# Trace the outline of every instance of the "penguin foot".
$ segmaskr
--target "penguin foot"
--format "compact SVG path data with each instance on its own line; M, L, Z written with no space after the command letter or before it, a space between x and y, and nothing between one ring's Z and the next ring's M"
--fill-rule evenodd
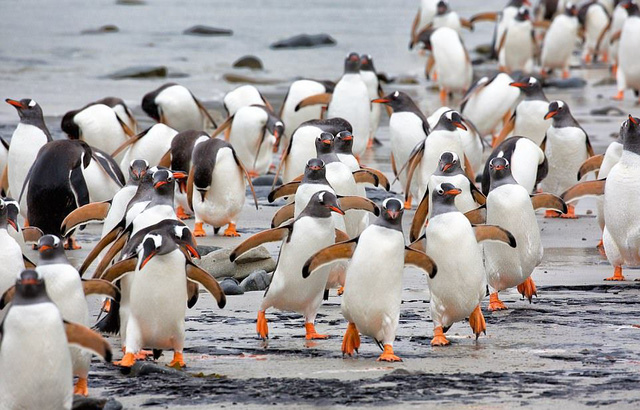
M133 356L136 358L134 359L139 360L146 360L148 356L152 355L153 353L152 351L146 350L141 350Z
M535 283L531 277L528 277L523 283L517 286L517 290L521 295L529 300L530 304L534 295L537 297L537 291Z
M373 138L369 138L367 143L367 147L365 148L370 149L374 146L374 143Z
M546 210L545 213L544 218L557 218L561 216L561 213L553 210Z
M588 65L589 64L592 62L592 57L590 53L587 53L584 58L584 63Z
M567 213L565 214L560 214L560 218L569 219L578 219L578 217L579 216L575 215L575 206L571 205L567 205Z
M385 343L383 352L376 361L397 362L402 362L402 359L397 356L394 354L392 345L388 344L386 344Z
M445 337L442 326L438 326L434 328L434 330L433 337L431 341L431 346L445 346L450 344L450 341Z
M446 105L447 97L447 93L445 89L440 89L440 99L441 103L443 106Z
M601 239L598 244L596 248L597 248L600 254L604 257L606 257L606 252L604 248L604 246L603 239Z
M480 307L480 305L478 305L471 314L469 318L469 322L470 326L476 337L476 341L479 337L480 333L484 333L486 336L486 323Z
M124 367L131 367L135 364L136 360L135 355L132 353L126 353L122 359L122 360L114 362L114 365Z
M193 235L196 237L205 237L207 236L205 231L203 227L203 223L201 222L196 222L194 226L194 228Z
M618 92L614 97L613 95L612 99L618 101L622 101L624 98L624 91L620 90L622 91L618 91Z
M182 206L179 205L176 209L176 214L178 218L182 220L189 219L191 218L191 215L187 214Z
M612 64L611 71L613 77L615 78L617 75L617 71L618 67L616 63Z
M111 299L107 298L106 298L103 303L103 305L101 309L102 312L107 313L110 311L111 307Z
M490 294L490 302L488 306L488 310L493 311L506 310L508 309L506 305L499 299L498 292L495 292Z
M228 237L240 237L240 235L236 230L236 224L232 223L229 223L228 226L225 231L224 230L223 236Z
M265 311L259 311L258 314L256 329L257 329L257 334L264 340L268 339L268 326Z
M343 355L353 356L355 350L356 354L360 346L360 336L355 323L350 322L344 335L341 348Z
M183 354L182 352L174 352L174 355L172 360L169 364L168 366L177 369L181 369L185 367L186 367L186 365L184 361Z
M405 210L411 210L412 208L412 197L410 196L405 200L404 205Z
M323 339L328 339L330 335L320 334L316 332L316 331L313 323L305 323L305 328L306 334L305 338L308 340Z
M569 70L564 69L562 73L562 78L564 79L568 79L570 76Z
M251 179L256 178L260 176L258 172L254 170L251 170L246 173L248 174Z
M64 247L65 250L78 250L83 248L79 245L74 237L68 237L66 241Z
M344 286L340 286L337 291L337 295L340 296L344 293Z
M74 386L73 394L75 395L79 395L87 397L89 395L88 388L88 383L87 378L78 378L78 380Z
M611 277L604 279L606 281L624 281L625 279L624 275L622 273L622 267L620 266L616 266L614 269L614 275Z

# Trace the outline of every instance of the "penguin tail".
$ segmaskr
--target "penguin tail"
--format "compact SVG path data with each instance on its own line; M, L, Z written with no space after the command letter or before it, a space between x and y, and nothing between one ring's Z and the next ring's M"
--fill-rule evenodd
M120 327L120 316L119 314L120 304L114 300L111 301L110 309L106 315L99 321L95 324L96 325L92 328L103 333L111 334L115 335L119 333Z

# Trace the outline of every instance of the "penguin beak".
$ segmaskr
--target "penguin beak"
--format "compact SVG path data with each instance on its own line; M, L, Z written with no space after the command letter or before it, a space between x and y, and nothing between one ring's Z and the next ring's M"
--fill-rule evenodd
M373 103L378 103L385 104L390 103L390 100L386 98L377 98L379 99L374 99L370 101Z
M331 141L329 140L323 140L322 142L326 145L331 145Z
M321 169L321 167L317 166L313 166L308 168L311 170L316 171Z
M161 186L168 184L168 182L166 181L159 181L155 184L154 185L154 189L158 189Z
M449 163L447 163L443 165L442 170L444 172L445 172L452 167L453 164Z
M501 165L498 165L494 167L494 170L499 171L505 169L505 166Z
M9 218L7 219L7 223L13 227L16 231L18 231L18 227L16 222L13 219Z
M182 193L186 193L187 191L187 184L185 180L183 179L182 179L178 181L178 183L179 191Z
M513 82L508 85L519 88L526 88L528 84L527 83L517 82Z
M452 189L445 191L445 195L451 195L456 196L462 193L462 190L458 188L453 188L455 189Z
M455 121L457 122L452 122L452 124L456 126L458 128L466 131L467 129L467 127L463 124L460 122Z
M53 249L53 247L46 245L42 245L44 246L40 246L38 250L41 253L47 250L49 250Z
M184 172L180 171L173 171L173 177L177 179L184 179L188 178L188 174Z
M351 135L343 137L342 138L343 141L348 141L353 140L353 136Z
M629 119L633 124L637 126L639 123L633 116L629 114L628 119L629 117Z
M345 212L337 206L336 206L331 205L327 206L330 210L337 213L341 215L345 215Z
M523 5L530 6L531 6L531 2L528 0L524 0L523 3Z
M26 108L23 104L18 101L10 99L6 99L5 101L9 104L15 107L20 109L24 109Z
M387 213L391 219L396 219L400 214L400 212L399 211L387 210Z
M28 279L22 279L20 282L21 285L37 285L39 284L39 280L37 279L30 278Z
M145 256L141 264L139 269L141 269L157 254L157 250L153 250L149 255Z
M555 110L553 111L549 111L544 117L545 120L551 119L553 117L559 112Z
M200 255L198 251L195 248L188 244L185 244L186 248L189 252L193 258L200 259Z

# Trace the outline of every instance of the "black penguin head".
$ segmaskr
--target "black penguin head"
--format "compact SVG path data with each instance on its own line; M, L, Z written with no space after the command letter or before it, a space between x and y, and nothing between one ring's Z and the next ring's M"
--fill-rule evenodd
M304 215L315 217L329 217L332 211L342 215L344 215L344 211L340 208L337 197L329 191L324 190L315 193L303 211Z
M550 103L548 109L548 111L544 117L545 121L552 118L555 120L560 120L567 117L571 115L569 109L568 105L562 101L558 100Z
M496 179L501 179L511 175L510 163L506 158L502 157L495 157L490 161L489 166L490 176L492 180Z
M516 87L520 89L526 95L532 95L542 90L541 83L534 77L523 77L521 80L510 83L510 86Z
M443 174L453 174L462 169L461 168L460 160L457 154L453 152L446 151L441 154L439 161L438 167L438 171Z
M437 4L437 15L440 16L447 14L449 11L449 6L448 1L444 0L440 0Z
M517 14L515 18L516 21L521 21L519 22L531 20L530 19L530 13L528 8L524 7L520 7Z
M577 17L578 13L578 9L574 3L570 2L565 5L565 7L564 14L571 17Z
M353 136L351 132L347 131L341 131L335 136L334 141L334 146L335 152L343 154L352 154L353 140Z
M142 159L136 159L131 162L129 168L129 176L130 180L137 182L141 180L142 178L147 172L149 168L149 164L146 160Z
M454 205L456 196L463 192L461 190L450 183L441 183L436 186L432 194L433 209L431 214L434 216L438 214L457 210Z
M39 254L40 260L46 260L57 259L65 255L64 250L63 244L59 237L54 235L48 234L41 237L38 242L37 247Z
M173 192L176 179L182 179L187 178L187 174L183 172L179 171L173 171L166 169L160 169L153 173L153 186L155 190L161 193L169 192Z
M8 99L4 100L9 104L13 106L18 112L19 116L21 120L26 120L30 119L37 120L43 118L43 113L41 108L38 103L34 100L30 99L22 99L18 101L6 98Z
M323 132L315 141L316 150L318 155L332 153L334 152L334 137L331 133Z
M305 171L304 176L306 180L326 180L326 170L324 161L318 158L312 158L308 160L308 161L305 167Z
M623 7L627 12L629 16L636 16L640 15L640 12L638 4L634 1L627 1L622 3L621 2L621 7Z
M406 111L406 108L414 104L410 97L406 93L399 91L395 91L385 96L372 100L371 103L380 103L389 105L394 111Z
M158 231L153 231L147 234L138 248L138 262L139 266L138 269L142 269L154 256L168 253L177 248L177 246L174 241L171 241L169 237L162 232Z
M17 278L15 289L17 295L24 299L34 299L41 296L46 296L46 291L44 279L42 277L36 270L23 270Z
M623 142L623 149L640 155L640 118L633 117L632 115L629 115L627 120L622 123L620 131L620 137Z
M79 113L80 110L74 110L66 113L63 117L61 123L61 129L67 134L70 139L80 139L82 135L81 129L78 125L74 120L75 115Z
M381 218L388 224L392 225L401 226L404 209L404 205L402 201L396 198L391 197L384 200L382 204L382 210L379 218Z
M344 73L346 74L350 74L359 73L360 67L360 57L357 53L353 52L352 52L346 57L345 62Z
M18 229L18 217L20 210L19 203L15 199L8 197L1 199L6 207L7 217L7 224L12 226L17 232Z
M434 128L434 130L441 130L454 131L458 128L463 130L467 130L467 127L463 124L463 120L461 116L458 112L453 110L449 110L444 112L440 117L439 121Z
M371 55L367 54L363 54L360 58L360 71L370 71L375 73L375 69L373 60Z

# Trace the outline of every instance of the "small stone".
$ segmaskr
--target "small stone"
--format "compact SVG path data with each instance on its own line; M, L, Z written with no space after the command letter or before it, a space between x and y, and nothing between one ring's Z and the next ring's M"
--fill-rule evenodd
M614 106L607 106L605 107L593 109L590 111L590 115L605 116L611 115L618 116L624 116L624 112L619 108ZM616 136L617 138L617 133Z
M544 87L553 87L562 89L573 88L580 88L584 87L587 83L584 79L576 77L565 79L551 79L544 82Z
M275 270L276 263L268 251L264 246L260 246L249 251L240 257L234 262L230 261L229 257L231 253L231 249L221 249L208 254L195 261L198 266L203 269L216 278L233 277L240 281L255 271L262 269L268 272Z
M119 32L119 28L117 26L113 25L109 24L111 25L105 25L100 27L96 29L89 29L83 30L82 29L81 34L96 34L111 33L115 33Z
M246 292L253 291L262 291L266 289L269 285L271 281L272 277L264 270L259 270L252 273L240 283L240 287Z
M255 186L267 186L271 187L273 183L275 175L265 175L254 178L251 183ZM275 186L282 185L282 181L281 178L278 178L275 184Z
M265 78L261 78L253 77L231 73L226 73L222 76L224 80L230 83L242 83L263 85L278 84L286 81L281 79Z
M418 78L414 76L410 76L402 75L403 76L398 76L395 80L396 84L411 85L415 85L419 84L419 82Z
M117 401L113 399L100 398L94 397L86 397L79 395L74 395L73 398L72 410L119 410L123 409L122 404Z
M322 33L317 35L302 34L278 41L270 45L270 48L274 49L293 48L307 48L323 46L331 46L337 44L336 40L327 34Z
M236 279L231 277L228 277L219 282L220 286L226 295L240 295L244 294L245 290L241 287Z
M135 66L116 71L106 77L113 79L142 78L163 78L167 77L168 73L167 67L163 66Z
M187 29L182 32L186 35L207 36L231 36L233 33L233 31L229 29L218 28L204 25L197 25Z
M147 3L143 0L116 0L116 4L121 5L144 5Z
M492 51L493 48L491 44L481 44L483 45L479 45L473 50L478 54L485 55L489 55L491 54L493 50Z
M218 250L222 248L221 247L213 246L202 245L198 245L196 248L201 257Z
M247 55L242 57L235 61L232 65L233 68L249 68L255 70L263 70L263 64L261 60L257 57L251 55Z

